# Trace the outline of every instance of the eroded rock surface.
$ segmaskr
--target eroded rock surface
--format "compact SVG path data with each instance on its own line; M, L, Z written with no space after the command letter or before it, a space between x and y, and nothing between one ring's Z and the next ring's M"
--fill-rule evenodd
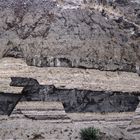
M57 67L53 67L41 68L33 66L27 66L27 65L24 61L20 59L10 58L4 58L0 60L0 87L1 91L14 93L21 92L22 87L11 87L9 86L10 80L11 82L10 77L28 77L33 78L38 80L41 85L53 85L58 88L75 89L75 88L80 89L85 89L95 91L108 91L131 92L139 92L140 90L140 80L138 75L134 73L128 72L117 72L103 71L88 69L71 68Z
M59 140L69 140L80 139L78 134L80 129L90 126L94 126L100 128L104 140L139 140L140 127L139 122L139 106L137 107L139 100L138 98L140 89L139 84L139 77L135 74L129 72L137 72L140 76L140 5L139 0L114 0L110 1L106 0L102 2L91 0L41 0L0 0L0 58L7 57L21 58L25 60L28 65L32 65L40 67L73 67L71 68L38 68L25 65L24 61L18 59L8 58L0 60L0 90L6 93L0 92L0 114L6 115L11 113L11 112L21 97L21 101L39 101L44 102L49 101L58 101L63 103L64 107L67 112L77 112L75 113L65 113L64 110L56 118L54 110L47 110L45 117L42 110L32 109L22 109L16 114L13 113L10 117L4 116L0 116L0 139L38 139ZM15 95L14 92L9 93L8 91L13 91L7 86L10 76L20 76L28 78L15 79L11 85L19 87L12 89L17 92L21 90L20 86L24 86L23 95ZM74 122L66 122L68 118L68 114L72 117ZM84 113L86 112L100 112L101 114ZM39 80L39 83L35 80L29 78L32 77ZM86 69L72 69L74 67ZM127 131L123 130L128 126ZM106 72L108 71L118 71L116 72ZM125 112L119 114L115 112ZM67 119L62 124L63 119ZM90 69L99 69L97 70L88 70ZM128 71L126 72L118 72L120 71ZM113 112L112 114L105 112ZM51 86L47 84L56 85ZM102 72L98 70L103 70ZM134 112L135 108L136 114ZM58 121L59 116L60 120Z
M138 99L139 94L138 92L128 93L118 92L112 91L95 91L89 90L69 89L65 89L63 88L59 89L52 85L41 85L34 79L30 78L16 77L11 77L12 81L10 85L15 86L24 87L21 94L14 94L2 93L0 94L1 102L0 106L1 104L0 114L3 115L10 115L16 105L19 101L33 101L54 102L61 102L63 105L66 112L96 112L100 113L117 112L131 112L135 111L136 108L139 103L139 97Z
M62 102L67 113L68 112L102 112L100 113L109 112L128 112L135 111L136 108L139 102L138 97L130 93L113 92L97 91L80 90L76 89L56 89L55 87L45 86L40 86L39 91L35 91L33 87L33 91L32 93L32 89L25 88L24 91L26 95L23 98L23 100L32 101L58 101Z
M81 128L89 127L93 127L93 126L90 122L86 123L87 122L71 123L48 123L43 121L27 119L23 119L15 118L16 119L10 118L6 118L4 119L0 118L1 119L0 132L0 137L6 139L12 139L10 138L16 139L20 139L27 140L31 139L32 140L37 139L41 139L46 140L44 139L51 140L80 140L80 136L79 133ZM108 126L104 126L99 123L97 123L94 127L98 128L100 129L102 136L101 140L120 140L118 139L125 140L135 140L133 136L124 130L120 129L120 128Z
M41 0L32 1L32 0L27 1L25 0L8 0L6 1L2 0L0 3L0 57L12 56L13 57L23 57L29 65L41 66L57 66L72 67L93 68L103 70L113 70L111 71L120 70L127 71L136 72L136 66L138 66L138 70L139 72L140 58L140 22L139 13L140 15L139 3L135 1L121 1L119 0L115 1L111 4L99 4L94 1L77 1L75 0L71 1L67 0L61 1L56 0L52 1L48 0L45 1Z
M117 92L97 91L86 90L70 89L59 89L54 87L56 86L39 85L38 82L33 79L29 78L13 77L12 76L12 81L10 85L13 86L19 86L24 87L22 94L23 95L21 100L24 101L47 101L62 102L66 112L98 112L102 113L111 112L130 112L135 111L136 108L139 103L139 101L138 97L139 93L125 93ZM33 83L38 83L36 84L31 84Z

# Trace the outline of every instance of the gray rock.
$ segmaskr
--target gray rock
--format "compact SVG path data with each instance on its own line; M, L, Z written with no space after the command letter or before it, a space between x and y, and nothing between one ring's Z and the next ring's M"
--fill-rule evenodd
M135 111L136 108L139 102L138 95L140 94L132 93L115 92L99 91L84 90L74 89L59 89L52 85L38 85L34 84L36 85L26 85L23 90L23 96L21 100L24 101L57 101L62 102L66 112L103 112L101 113L110 112L128 112ZM13 86L14 84L16 87L16 82L20 80L21 82L25 83L25 79L28 81L29 80L25 78L21 78L17 77L17 80L16 80L16 76L13 81L12 79ZM21 85L25 86L23 84L21 84ZM36 80L31 79L34 81ZM15 80L15 84L14 82Z
M1 93L0 91L0 115L10 115L13 110L20 99L21 99L22 95L20 94L5 93Z
M22 87L31 86L35 86L39 85L38 81L36 79L23 77L11 77L11 81L10 86Z
M0 93L0 106L1 106L0 110L0 114L3 115L5 114L10 115L12 111L18 102L19 101L53 101L62 102L63 105L66 112L98 112L102 113L111 112L128 112L135 111L136 108L139 102L139 98L138 97L139 93L127 93L119 92L95 91L88 90L70 89L59 89L52 85L39 85L39 83L34 79L30 78L16 77L12 77L11 85L13 86L24 87L22 93L23 94L2 93Z
M120 0L113 2L113 3L121 14L121 15L114 10L116 9L112 9L111 13L107 12L104 8L102 12L100 10L88 8L81 8L85 4L81 1L69 1L69 0L61 2L57 1L43 0L30 1L9 0L5 1L1 0L0 4L0 57L23 57L26 61L28 65L33 65L41 67L57 66L64 67L70 67L91 68L105 70L117 71L115 70L136 72L136 65L135 63L140 61L140 57L138 52L140 52L139 45L139 28L140 24L139 15L139 4L133 2L119 1ZM95 1L90 1L91 5ZM11 46L8 42L16 47Z

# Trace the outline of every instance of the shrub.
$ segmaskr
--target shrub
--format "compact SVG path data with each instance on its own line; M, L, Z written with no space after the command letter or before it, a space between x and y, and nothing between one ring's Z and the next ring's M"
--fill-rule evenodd
M82 129L81 128L80 135L81 140L99 140L99 133L100 133L99 129L93 128L95 127L91 127Z

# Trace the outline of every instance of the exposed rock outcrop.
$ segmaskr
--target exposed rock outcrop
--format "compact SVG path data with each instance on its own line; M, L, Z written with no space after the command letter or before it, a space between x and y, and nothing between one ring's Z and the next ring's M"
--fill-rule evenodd
M21 139L25 140L30 139L41 139L46 140L44 139L53 140L80 140L79 132L81 128L89 127L93 127L93 124L84 122L74 123L69 123L61 122L57 123L52 123L45 121L35 120L19 118L15 117L16 118L11 117L3 119L0 116L1 126L0 124L0 128L1 134L0 132L0 137L4 139ZM126 131L114 126L104 126L99 123L96 125L94 125L94 127L99 128L101 132L102 136L102 139L99 140L120 140L118 139L125 140L135 140L134 137L127 132Z
M7 93L0 93L0 115L10 115L18 102L19 102L22 96L21 94L17 94Z
M5 0L0 0L0 125L0 139L26 139L71 140L80 140L79 133L81 128L93 126L100 129L101 133L101 139L106 140L139 140L140 134L140 115L139 110L140 82L139 78L140 72L140 4L139 0ZM8 85L10 76L12 78L11 87ZM36 68L38 67L53 67L51 68ZM54 67L68 67L66 68L52 68ZM2 59L2 57L11 57Z
M62 102L67 113L68 112L103 112L101 113L108 112L130 112L135 110L139 102L138 95L140 94L132 93L110 92L104 91L92 91L88 90L68 89L58 89L53 86L46 86L40 85L37 89L36 87L32 88L28 87L24 88L23 92L25 96L23 96L23 100L32 101L58 101Z
M41 68L33 66L27 66L27 65L23 60L14 58L4 58L0 60L0 87L1 91L5 92L16 93L20 93L22 89L22 87L13 87L9 86L10 81L11 81L10 77L30 77L38 80L40 84L45 85L55 85L55 87L60 88L73 89L77 88L78 89L85 89L95 91L108 91L131 92L139 92L140 90L140 81L139 77L136 73L126 72L118 72L102 71L90 69L69 68L59 67L55 67Z
M21 99L21 101L47 101L62 102L63 105L66 112L98 112L102 113L113 112L130 112L135 111L136 108L139 102L138 95L139 97L139 93L127 93L103 91L80 90L76 89L59 89L54 87L56 86L39 85L39 84L35 79L29 78L15 77L11 77L12 81L10 85L13 86L19 86L24 87L21 95L12 95L14 96L5 93L6 94L0 94L1 97L5 96L5 99L3 98L0 99L5 103L1 106L2 111L4 107L7 107L7 111L5 108L5 112L0 113L5 115L8 111L8 115L13 110L18 100ZM9 107L11 103L13 108ZM8 100L9 99L11 100L10 104Z
M140 11L139 7L140 7L139 3L128 1L123 1L119 0L112 2L113 6L106 4L99 4L94 1L77 1L75 0L71 1L67 0L61 1L49 1L51 0L43 1L38 0L34 1L30 0L29 1L23 0L10 0L6 1L2 0L0 3L0 20L1 18L0 27L0 57L4 57L8 56L15 57L22 57L27 60L27 64L32 65L43 67L54 66L72 67L93 68L103 70L109 70L113 71L118 70L136 72L136 61L139 67L140 63L140 45L140 21L139 17Z
M17 117L30 119L35 120L47 120L51 122L64 122L68 123L71 122L70 118L68 116L65 111L61 102L42 102L35 101L31 102L19 102L16 107L12 113L11 117Z

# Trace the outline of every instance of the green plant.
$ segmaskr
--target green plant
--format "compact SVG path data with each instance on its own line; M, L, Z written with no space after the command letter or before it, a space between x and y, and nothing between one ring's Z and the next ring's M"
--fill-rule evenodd
M80 134L80 136L81 140L99 140L99 133L100 133L99 129L97 129L93 127L89 127L87 128L81 129Z

